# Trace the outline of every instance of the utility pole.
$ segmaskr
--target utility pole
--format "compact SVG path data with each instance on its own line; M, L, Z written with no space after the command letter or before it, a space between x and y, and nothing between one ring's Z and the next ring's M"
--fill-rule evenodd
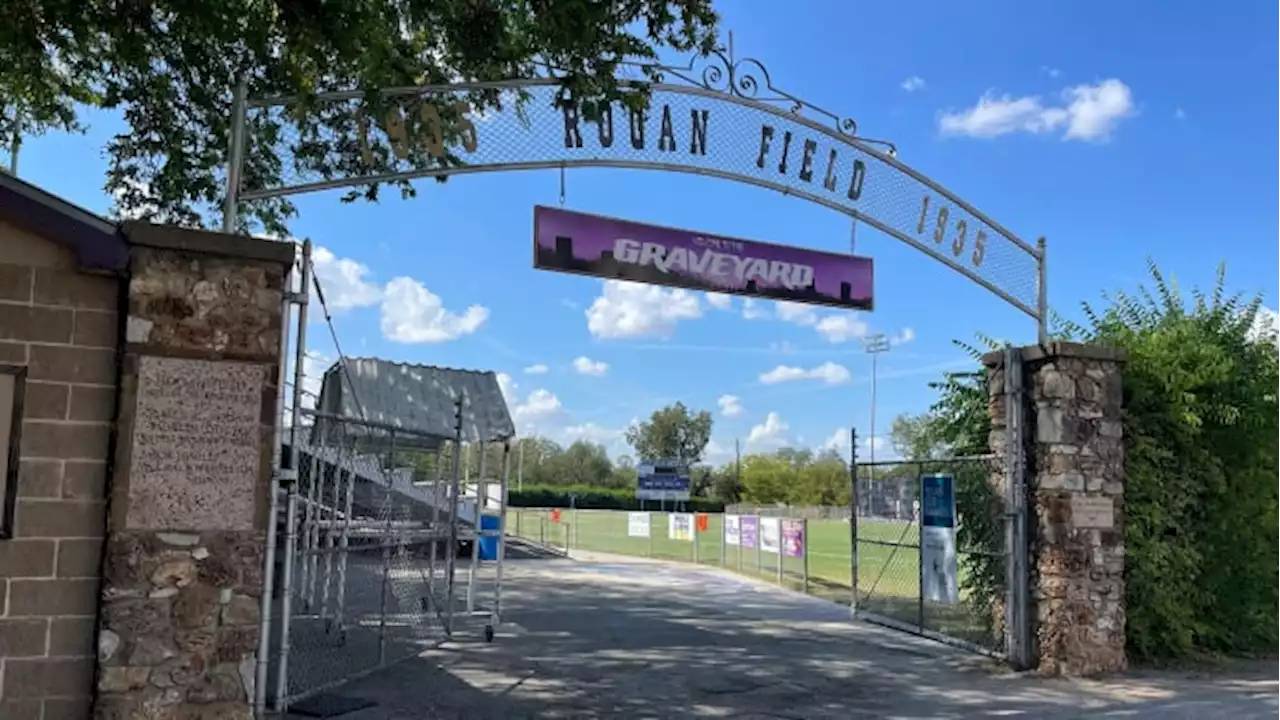
M890 349L890 344L886 336L882 334L874 334L864 338L863 342L865 351L871 355L872 362L871 385L870 413L869 455L873 476L874 472L876 435L875 427L876 421L876 414L878 355Z
M740 444L739 439L735 438L735 487L736 491L741 492L741 463Z

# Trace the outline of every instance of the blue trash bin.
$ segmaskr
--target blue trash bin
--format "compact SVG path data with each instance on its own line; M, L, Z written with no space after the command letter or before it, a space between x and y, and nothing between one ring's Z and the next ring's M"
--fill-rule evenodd
M499 537L495 535L486 535L479 538L479 559L483 561L496 561L499 547ZM498 531L501 527L501 521L499 515L482 514L480 518L480 530L485 531Z

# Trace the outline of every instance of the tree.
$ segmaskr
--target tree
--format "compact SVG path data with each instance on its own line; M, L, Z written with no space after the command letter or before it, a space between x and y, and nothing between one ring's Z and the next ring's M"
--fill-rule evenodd
M702 411L692 415L683 403L677 402L654 412L649 420L630 427L624 436L639 458L646 461L676 459L690 466L701 461L706 447L710 440L713 421L710 412Z
M377 91L387 87L532 77L548 64L564 77L557 100L579 103L588 120L606 100L642 107L645 91L619 85L613 76L621 60L654 60L660 48L706 53L714 47L717 18L708 0L536 0L424 0L311 3L276 0L210 0L194 3L160 0L137 2L31 0L10 5L0 26L0 139L6 146L19 134L80 130L85 107L119 111L127 127L109 142L107 190L116 196L119 210L157 221L203 227L214 217L223 197L234 88L242 81L249 97L297 97L287 112L254 114L247 122L244 177L256 186L277 186L289 175L332 177L380 174L394 165L397 157L383 144L365 151L356 139L364 117L384 118L392 108ZM480 90L434 102L446 147L455 147L466 131L454 103L463 99L467 112L482 113L511 101L495 90ZM297 207L284 198L244 204L238 226L283 235ZM415 170L461 163L458 157L415 150L404 160ZM318 107L311 99L325 91L357 91L364 99L346 105ZM380 189L374 183L343 198L376 200ZM424 131L412 119L405 125L412 141L422 140ZM408 181L394 183L405 197L415 194Z
M743 459L741 474L742 484L742 499L747 502L760 505L768 505L787 502L789 495L789 488L794 482L796 471L786 460L774 454L752 454Z
M742 486L738 477L739 469L736 462L723 465L713 471L710 491L711 497L724 503L729 504L739 502L742 496Z

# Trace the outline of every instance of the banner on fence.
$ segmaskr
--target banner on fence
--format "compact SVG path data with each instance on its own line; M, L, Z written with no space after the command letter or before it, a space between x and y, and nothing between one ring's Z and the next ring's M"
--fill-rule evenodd
M772 517L760 517L759 523L760 549L765 552L776 553L780 552L780 541L781 537L780 528L780 518Z
M759 520L759 516L740 516L740 543L741 547L745 548L756 549L758 542Z
M726 545L737 546L741 545L740 524L741 516L733 515L724 515L724 541Z
M628 512L628 537L648 538L650 534L650 514L647 512Z
M958 603L958 583L956 545L956 508L953 476L940 474L920 476L921 558L921 592L924 599L934 602L954 605Z
M693 540L693 518L692 514L686 513L671 513L668 515L669 527L669 539L689 541Z
M561 523L561 511L558 509L553 509L550 515L552 523Z
M784 553L790 557L804 557L806 550L806 540L804 530L805 525L803 520L795 519L784 519L781 526L782 544Z

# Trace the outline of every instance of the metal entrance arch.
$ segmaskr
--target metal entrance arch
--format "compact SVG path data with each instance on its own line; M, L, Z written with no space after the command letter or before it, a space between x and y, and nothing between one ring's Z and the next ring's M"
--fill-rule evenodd
M857 123L776 88L763 64L752 58L735 59L731 50L697 58L684 66L624 65L620 73L634 72L657 81L619 78L623 90L649 93L643 110L628 110L623 103L598 104L578 102L566 94L563 75L549 68L538 78L386 89L372 100L359 91L325 93L309 98L246 98L243 87L236 93L224 224L233 230L239 203L330 189L484 172L591 167L645 169L710 176L771 189L831 208L888 234L945 264L1036 320L1038 339L1046 340L1047 306L1044 242L1027 243L931 179L899 161L893 144L858 136ZM286 172L279 187L261 186L243 172L245 149L278 157ZM320 114L327 130L302 137L284 132L251 138L247 129L269 125L288 128L288 115L301 111Z
M777 88L762 63L727 51L696 59L685 66L621 66L646 79L619 78L619 86L632 94L610 104L596 104L567 94L565 76L551 68L535 78L386 89L370 97L358 91L325 93L305 98L248 98L244 86L236 89L223 229L234 231L240 204L329 189L399 183L418 178L501 171L597 167L641 169L704 175L775 190L836 210L904 242L972 280L1036 321L1038 340L1047 341L1047 305L1044 241L1030 245L937 183L899 161L893 144L858 136L856 123ZM1011 418L1002 447L1014 449L997 460L1000 470L991 474L1009 495L994 512L1007 530L1003 547L1006 598L1001 624L1009 635L998 652L1019 663L1028 638L1024 613L1027 571L1024 555L1014 549L1025 546L1025 484L1022 477L1023 422ZM266 187L244 162L247 154L269 157L285 170L281 183ZM853 609L873 594L859 589L857 510L851 515ZM324 124L301 135L284 133L297 113L315 113ZM1006 372L1006 398L1020 397L1021 380ZM855 468L850 479L856 499L859 479Z

